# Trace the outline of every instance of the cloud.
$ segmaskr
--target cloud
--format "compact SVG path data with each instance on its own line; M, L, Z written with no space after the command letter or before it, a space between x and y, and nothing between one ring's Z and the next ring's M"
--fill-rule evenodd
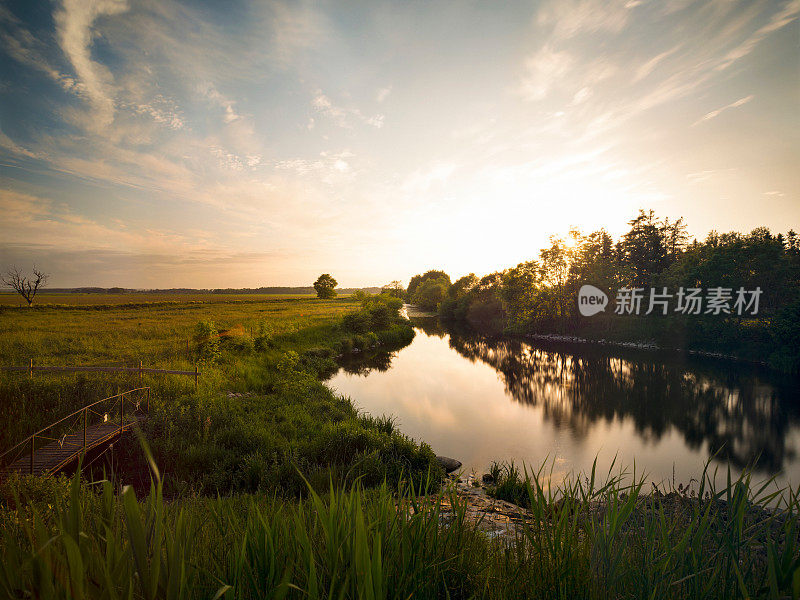
M253 155L241 156L228 151L218 146L209 146L209 152L219 159L219 163L223 168L235 171L243 171L246 169L252 169L258 167L262 161L261 155Z
M773 15L767 24L761 27L725 56L722 62L716 66L716 70L722 70L726 69L734 63L752 52L758 44L770 34L782 28L798 18L800 14L800 0L793 0L784 4L783 9Z
M272 58L284 68L289 68L306 52L314 48L327 38L329 28L322 13L315 8L313 3L301 2L300 3L278 1L270 3L270 15L269 24L271 32Z
M46 57L47 48L45 43L34 35L26 28L8 10L2 9L0 13L0 21L3 25L5 30L0 35L0 42L10 57L19 62L43 73L58 84L64 90L80 94L85 90L84 86L70 76L59 71Z
M201 93L215 104L223 109L222 120L226 123L230 123L238 120L242 118L235 109L235 102L232 100L222 95L212 83L207 83L201 87Z
M352 162L356 155L347 150L337 152L322 151L317 159L310 160L297 158L279 161L275 163L275 168L280 171L289 171L303 177L314 175L318 177L321 182L330 185L352 177L353 173Z
M636 71L635 80L638 81L645 78L650 75L663 60L676 52L681 46L680 44L670 49L660 53L639 66Z
M128 7L124 0L64 0L62 7L55 15L56 32L61 48L71 63L92 105L97 126L105 126L112 122L114 117L114 95L112 74L105 66L91 59L92 25L99 16L115 15L126 11Z
M709 112L691 125L694 126L698 125L701 123L715 118L725 111L730 109L737 108L751 101L754 97L754 95L748 95L718 109Z
M365 123L379 129L383 127L385 122L385 115L379 114L367 118Z
M352 127L351 120L357 120L363 123L379 129L383 127L385 120L385 115L379 114L369 116L365 115L357 108L345 108L334 104L331 99L320 90L317 90L311 101L311 105L316 111L332 120L338 126L342 128L348 129Z
M573 106L578 105L586 101L591 97L592 93L592 89L588 87L584 87L579 90L574 95L571 103Z
M436 185L445 185L457 168L457 165L452 162L436 162L427 168L416 170L406 178L401 187L402 191L407 194L414 194L426 192Z
M162 124L174 130L186 128L186 123L183 113L174 101L169 99L158 93L151 102L138 104L131 108L137 113L148 115L157 123Z
M527 58L524 65L525 71L520 84L520 90L524 98L531 101L542 100L547 96L551 89L564 80L569 73L575 62L568 52L555 50L552 46L546 45L534 54Z
M618 33L624 29L630 19L631 9L637 6L626 1L614 0L560 0L556 2L545 3L537 15L538 25L551 28L553 39L568 39L580 34L600 32L611 33Z
M381 103L385 101L388 97L392 90L392 86L388 86L386 87L380 88L377 92L375 97L377 102Z
M42 158L42 156L27 149L19 145L4 133L0 130L0 147L4 148L15 154L27 157L28 158Z

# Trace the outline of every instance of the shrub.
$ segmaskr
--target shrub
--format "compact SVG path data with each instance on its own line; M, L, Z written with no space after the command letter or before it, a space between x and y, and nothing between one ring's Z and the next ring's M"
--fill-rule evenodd
M412 341L415 336L415 331L410 325L404 324L396 324L386 330L381 331L376 334L377 339L381 345L386 345L390 347L406 345Z
M362 305L362 307L366 306L372 298L372 295L364 290L358 290L353 294L353 298Z
M353 338L353 349L360 351L366 350L370 346L368 337L364 335L355 335Z
M259 322L253 342L254 349L261 352L269 348L272 343L272 334L271 327L263 320Z
M197 323L195 330L195 340L199 357L201 360L212 363L218 361L221 355L219 337L219 333L213 321L211 320L204 320Z
M348 337L341 340L339 344L339 353L345 355L351 353L353 350L353 343L351 338Z
M379 330L388 328L396 316L392 314L391 310L386 304L378 304L369 309L370 323L372 330Z
M345 314L342 320L342 326L344 330L353 333L365 333L370 330L371 322L370 314L365 310Z

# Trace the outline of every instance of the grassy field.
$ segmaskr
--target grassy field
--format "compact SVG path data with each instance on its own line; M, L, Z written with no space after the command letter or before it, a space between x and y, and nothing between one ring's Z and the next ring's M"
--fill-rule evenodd
M198 303L260 302L293 298L314 298L314 294L240 294L198 293L145 292L127 293L49 293L45 290L36 296L33 308L41 306L63 305L78 306L97 306L129 304L175 303L179 304ZM0 306L10 306L27 307L27 302L19 295L15 293L0 293Z
M0 309L0 365L69 365L144 366L191 371L197 363L202 373L198 390L191 377L154 375L139 380L137 375L100 373L59 374L6 372L0 375L0 426L3 432L0 451L14 445L30 433L95 400L144 384L152 387L151 415L145 427L160 465L173 475L169 480L172 495L188 489L210 493L269 488L287 494L297 493L303 484L297 466L316 482L358 474L377 480L388 472L412 471L420 478L434 459L429 447L421 448L395 431L389 420L358 415L349 400L337 397L319 381L319 376L337 367L331 357L356 348L364 350L383 342L384 347L413 338L413 329L394 318L373 329L355 332L342 327L342 317L358 310L359 304L349 299L275 298L262 296L259 301L125 305L96 308L70 306ZM123 444L116 453L121 477L145 470L137 447ZM213 334L198 337L198 325L213 328Z
M0 309L0 365L27 364L32 357L37 364L131 364L138 361L165 368L187 368L194 358L186 354L186 342L193 337L196 324L202 320L213 320L220 331L240 326L252 332L262 321L267 321L273 334L280 335L332 323L358 305L349 299L321 300L311 297L296 297L286 298L271 296L209 295L203 300L167 295L151 295L147 302L130 305L119 303L95 304L96 299L107 299L111 295L76 294L76 305L65 302L58 306L40 305L30 309L26 307ZM127 295L117 295L118 299L131 298Z

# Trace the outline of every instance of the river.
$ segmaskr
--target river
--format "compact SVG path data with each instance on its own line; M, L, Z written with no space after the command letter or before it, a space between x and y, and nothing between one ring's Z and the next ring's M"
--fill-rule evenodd
M755 482L775 474L777 486L800 485L800 381L753 365L723 360L582 344L571 344L489 338L446 330L434 319L415 319L416 337L410 345L392 353L380 353L349 359L328 383L341 394L349 396L361 410L377 415L393 415L403 433L430 444L436 453L460 459L467 471L485 472L492 461L509 461L537 468L546 462L555 479L590 470L596 457L599 469L624 467L665 488L698 479L707 460L719 470L718 481L723 481L729 464L735 476L746 466L752 464Z

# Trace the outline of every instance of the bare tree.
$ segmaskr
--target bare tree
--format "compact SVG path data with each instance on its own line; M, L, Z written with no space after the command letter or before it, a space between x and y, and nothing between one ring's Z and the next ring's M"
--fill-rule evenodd
M35 296L39 289L45 285L49 275L33 266L33 277L29 277L16 267L12 266L9 270L0 277L0 281L6 286L12 288L28 302L28 307L31 307Z

